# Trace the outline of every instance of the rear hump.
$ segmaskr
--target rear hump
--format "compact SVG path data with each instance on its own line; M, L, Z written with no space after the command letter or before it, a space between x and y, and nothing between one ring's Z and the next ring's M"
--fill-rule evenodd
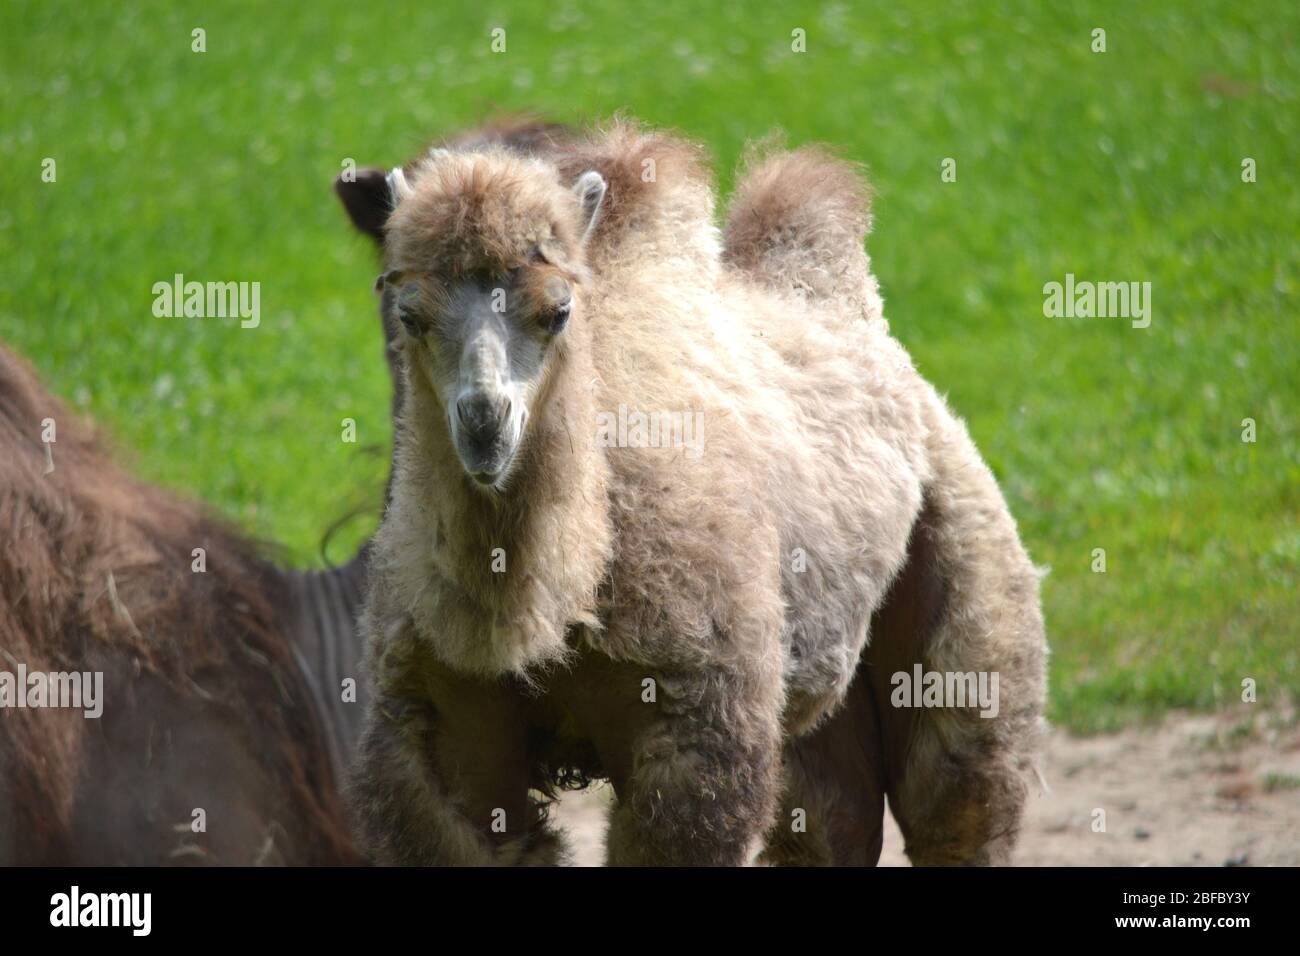
M794 151L769 152L760 147L751 151L741 171L728 214L724 237L724 256L729 265L765 285L816 302L831 302L868 318L880 318L881 302L864 243L871 226L871 192L860 166L836 157L823 147L806 146Z

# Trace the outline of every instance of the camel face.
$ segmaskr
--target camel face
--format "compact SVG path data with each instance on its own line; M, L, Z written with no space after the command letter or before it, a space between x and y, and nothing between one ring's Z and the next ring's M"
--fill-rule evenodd
M456 358L454 372L435 384L445 401L452 441L460 461L471 478L480 485L494 486L505 477L517 451L527 419L529 398L535 391L545 363L547 342L528 332L527 317L516 302L513 309L507 284L495 284L489 276L460 281L451 289L450 305L438 324L447 338L438 344L447 359ZM451 371L452 361L443 361L442 366Z
M385 303L405 331L408 372L434 396L442 414L425 418L425 428L445 429L447 443L475 488L503 493L527 435L530 420L537 417L556 363L563 360L563 339L576 310L578 277L584 271L583 248L605 192L605 182L597 173L586 173L572 187L564 184L554 166L502 151L455 153L437 149L407 175L399 169L389 174L389 187L397 205L386 226L385 253L390 269L381 279Z
M408 335L407 358L437 397L445 413L442 423L463 469L477 486L503 491L523 440L537 397L543 393L552 363L575 306L573 284L552 268L534 264L497 275L482 271L448 281L432 276L391 278L399 290L392 298L395 314Z

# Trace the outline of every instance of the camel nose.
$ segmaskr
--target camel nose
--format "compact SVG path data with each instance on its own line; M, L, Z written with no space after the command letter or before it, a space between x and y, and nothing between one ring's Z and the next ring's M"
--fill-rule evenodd
M485 443L494 438L510 415L512 404L510 398L503 393L494 397L481 391L460 397L456 403L456 415L467 436L476 443Z

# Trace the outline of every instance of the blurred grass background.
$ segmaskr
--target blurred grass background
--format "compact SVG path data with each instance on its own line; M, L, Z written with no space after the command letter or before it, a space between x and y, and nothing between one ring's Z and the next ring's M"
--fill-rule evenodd
M1297 317L1300 7L1290 3L999 4L925 2L853 4L539 3L88 3L12 1L0 8L0 263L0 338L29 356L55 391L103 423L138 473L201 498L305 565L319 564L323 529L356 508L364 512L332 541L329 558L340 561L373 529L389 443L388 390L371 287L376 268L369 245L353 235L329 187L347 157L363 165L401 162L430 138L499 110L535 108L564 121L600 118L620 108L708 143L725 189L745 141L783 127L790 144L826 140L869 166L878 192L871 249L895 332L963 417L1001 480L1035 561L1052 568L1044 589L1052 648L1052 718L1080 730L1104 729L1173 706L1207 707L1238 698L1242 677L1255 677L1264 702L1300 689L1297 409ZM234 320L154 318L151 285L180 271L189 279L262 282L262 326L243 331ZM1041 287L1071 271L1080 279L1152 282L1153 325L1137 331L1124 319L1045 319ZM57 160L57 184L41 183L42 158ZM358 443L341 442L342 418L357 420ZM506 53L490 52L492 28L506 28ZM1241 182L1242 158L1257 161L1258 183ZM957 159L957 182L940 182L943 158ZM1107 573L1092 573L1093 548L1106 549ZM1258 442L1240 440L1245 417L1257 420ZM1092 29L1106 29L1107 52L1092 53ZM205 29L207 53L191 52L192 29ZM792 29L806 30L806 53L791 52Z

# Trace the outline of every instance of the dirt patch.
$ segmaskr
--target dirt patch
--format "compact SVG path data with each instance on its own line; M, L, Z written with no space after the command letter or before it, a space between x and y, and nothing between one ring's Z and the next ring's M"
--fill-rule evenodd
M1079 738L1055 730L1045 747L1044 774L1050 791L1032 793L1016 858L1017 865L1172 866L1300 865L1300 730L1294 714L1262 714L1245 707L1213 715L1171 715L1155 728L1133 729L1115 735ZM601 865L605 819L614 795L607 785L566 796L556 811L556 820L569 831L576 865ZM888 818L881 866L907 865L899 830ZM1105 831L1093 830L1100 809L1105 812Z

